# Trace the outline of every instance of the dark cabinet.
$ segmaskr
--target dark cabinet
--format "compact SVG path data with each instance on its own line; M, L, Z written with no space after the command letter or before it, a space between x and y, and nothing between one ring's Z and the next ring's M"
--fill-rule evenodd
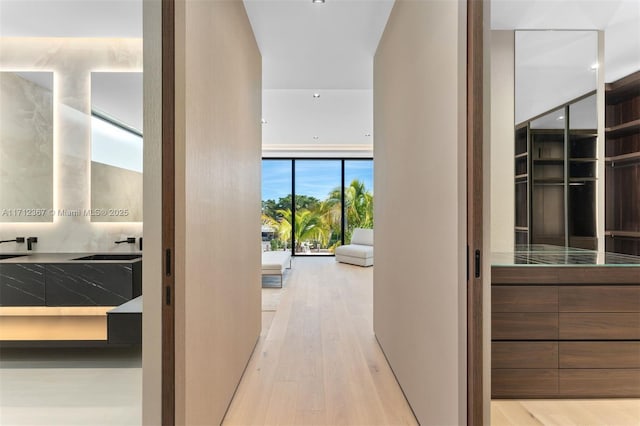
M521 267L492 267L492 347L492 398L568 398L591 397L640 397L640 267L598 267L573 265L569 266ZM608 280L621 284L607 284Z
M45 281L44 266L40 264L20 264L0 263L0 306L45 306Z

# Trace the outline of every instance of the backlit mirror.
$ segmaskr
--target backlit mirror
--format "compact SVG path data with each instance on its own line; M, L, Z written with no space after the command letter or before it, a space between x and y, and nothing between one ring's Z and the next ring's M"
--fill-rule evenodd
M142 73L130 72L92 72L91 77L91 104L92 110L91 127L91 205L93 222L129 222L142 221L142 171L143 156L142 113Z
M0 222L51 222L53 217L53 72L0 72Z

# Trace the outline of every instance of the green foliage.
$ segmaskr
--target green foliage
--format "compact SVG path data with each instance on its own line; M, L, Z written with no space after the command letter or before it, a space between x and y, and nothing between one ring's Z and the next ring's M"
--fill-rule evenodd
M328 249L332 251L340 242L340 233L342 209L341 188L339 187L331 191L326 200L321 201L313 197L301 195L296 196L295 230L296 252L302 252L307 245L313 250ZM360 180L353 180L345 190L345 242L349 244L354 228L373 228L373 195ZM262 201L262 223L274 229L278 242L275 247L288 246L291 241L292 220L291 205L291 195L279 199L277 203L273 200ZM272 251L274 248L274 238L271 242Z

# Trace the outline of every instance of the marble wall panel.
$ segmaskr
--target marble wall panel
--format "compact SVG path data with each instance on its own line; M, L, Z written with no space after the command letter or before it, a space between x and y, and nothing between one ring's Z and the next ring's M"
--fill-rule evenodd
M53 208L53 98L51 90L12 72L0 72L0 222L50 222L54 219L47 211Z
M54 212L52 222L34 223L0 222L0 237L38 236L38 243L34 245L34 250L42 252L125 252L138 250L134 245L125 244L117 245L113 241L142 235L142 222L116 222L106 223L92 222L90 214L65 214L79 210L91 212L91 114L90 87L91 72L100 71L142 71L142 39L90 38L41 38L5 37L0 39L0 71L54 71L53 110L54 137L53 146L53 198ZM0 252L26 252L26 244L6 243L0 246Z

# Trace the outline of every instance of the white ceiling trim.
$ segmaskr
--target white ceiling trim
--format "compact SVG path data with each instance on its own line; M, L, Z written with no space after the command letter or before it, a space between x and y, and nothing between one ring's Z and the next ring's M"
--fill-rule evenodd
M321 145L315 144L301 144L293 146L290 144L284 144L282 145L271 145L267 146L263 145L262 154L264 158L287 157L299 157L303 158L324 157L330 157L342 158L346 157L363 158L368 158L373 157L373 144L325 144Z

